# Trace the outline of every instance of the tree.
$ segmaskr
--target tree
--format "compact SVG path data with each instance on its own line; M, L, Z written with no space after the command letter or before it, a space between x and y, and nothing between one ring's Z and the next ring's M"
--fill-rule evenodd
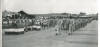
M22 10L17 13L28 15L27 14L27 13Z
M27 12L21 11L17 12L22 15L19 17L24 18L29 18L30 19L35 18L35 15L31 15L26 13Z
M80 12L79 16L83 16L87 14L83 12Z

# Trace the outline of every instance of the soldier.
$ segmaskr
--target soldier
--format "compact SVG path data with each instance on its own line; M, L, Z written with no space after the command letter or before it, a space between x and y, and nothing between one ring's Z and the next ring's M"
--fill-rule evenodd
M74 19L70 19L69 26L68 35L71 35L73 31Z
M12 26L14 26L14 28L17 28L17 24L14 20L12 23Z
M61 34L61 25L63 22L63 20L59 20L55 28L56 28L55 31L56 31L56 35Z

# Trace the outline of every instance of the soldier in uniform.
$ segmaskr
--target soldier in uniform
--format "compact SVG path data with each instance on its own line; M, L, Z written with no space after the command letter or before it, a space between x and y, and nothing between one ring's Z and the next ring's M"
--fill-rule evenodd
M63 20L59 20L55 28L56 28L55 31L56 31L56 35L62 34L61 33L61 26L63 22Z
M68 36L69 35L71 35L74 29L73 24L74 26L74 19L70 19L69 24Z

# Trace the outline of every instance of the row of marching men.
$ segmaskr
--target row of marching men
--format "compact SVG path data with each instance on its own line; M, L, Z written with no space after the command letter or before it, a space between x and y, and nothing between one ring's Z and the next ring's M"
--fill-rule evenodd
M60 25L57 25L56 29L57 33L55 34L58 34L63 31L60 30L66 30L66 31L69 35L73 33L71 32L73 32L79 29L84 27L93 20L90 18L88 19L67 19L61 20L62 22L57 23Z
M50 27L55 25L53 24L57 23L55 21L57 20L51 19L8 19L10 20L3 21L3 25L13 25L14 23L17 24L18 28L20 26L24 27L25 26L30 26L35 24L39 24L43 27L45 28L46 27Z
M7 22L8 24L15 23L25 23L34 21L34 19L11 19L9 20L4 21L2 22Z
M45 22L43 21L42 21L39 19L40 20L36 19L11 19L9 20L3 21L4 24L8 24L15 23L21 24L22 23L26 23L39 22ZM47 22L47 20L44 21Z

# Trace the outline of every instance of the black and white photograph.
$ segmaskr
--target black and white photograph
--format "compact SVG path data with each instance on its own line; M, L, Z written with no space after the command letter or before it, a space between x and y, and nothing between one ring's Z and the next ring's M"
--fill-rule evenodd
M2 13L2 47L98 47L98 15L97 0L3 0Z

